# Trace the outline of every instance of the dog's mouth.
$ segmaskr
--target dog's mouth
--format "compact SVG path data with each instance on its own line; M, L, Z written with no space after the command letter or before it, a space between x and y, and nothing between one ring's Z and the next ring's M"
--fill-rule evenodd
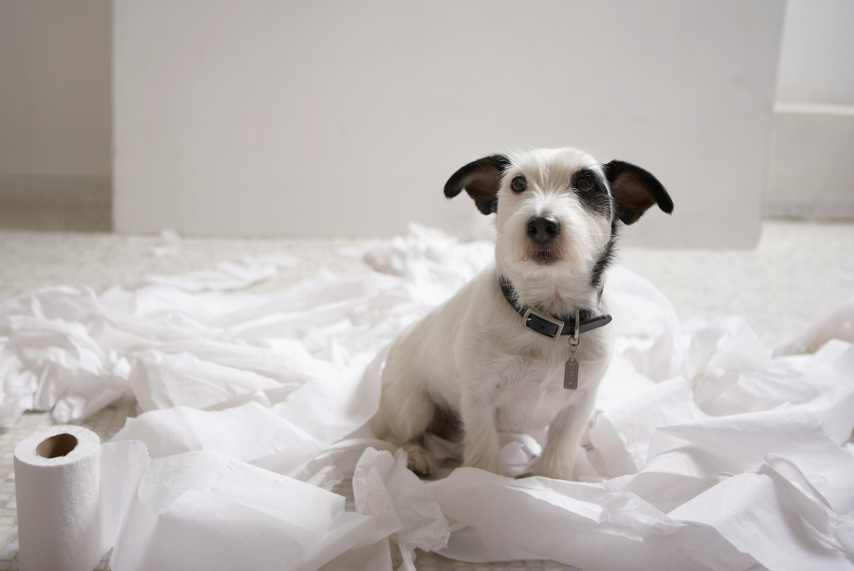
M558 248L545 246L547 247L530 247L527 251L522 261L532 261L540 265L550 265L560 261L560 252Z

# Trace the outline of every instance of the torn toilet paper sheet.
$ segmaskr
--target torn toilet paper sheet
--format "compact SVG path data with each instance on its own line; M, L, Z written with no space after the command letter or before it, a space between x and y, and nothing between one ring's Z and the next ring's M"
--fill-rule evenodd
M223 262L214 270L206 270L185 274L177 278L173 276L149 276L146 281L153 284L171 285L179 289L192 292L205 291L225 291L242 289L275 276L279 269L295 265L298 261L291 256L279 255L277 256L251 257L235 262ZM169 242L176 245L180 240L170 238ZM155 251L155 255L164 255L163 251ZM177 253L169 251L169 254Z
M78 420L123 397L135 397L142 412L118 433L115 444L146 446L154 460L138 488L125 490L133 506L119 531L113 569L145 569L155 565L224 568L250 542L256 568L292 562L292 568L346 569L359 564L388 569L390 544L410 569L416 550L431 550L465 560L551 559L588 569L854 569L854 444L854 348L841 334L811 352L776 356L738 316L682 323L668 300L646 279L617 266L609 270L608 291L617 347L579 456L575 482L498 476L473 469L459 469L429 484L413 477L392 445L376 440L365 425L377 408L385 349L401 330L446 299L492 260L489 242L462 242L433 230L415 227L408 235L348 253L365 259L363 270L344 273L309 267L303 280L277 289L267 279L292 261L272 257L243 260L205 272L149 279L133 287L117 286L100 293L62 285L0 302L0 425L11 426L25 410L46 410L58 421ZM508 473L522 473L541 451L541 435L502 434L502 462ZM358 512L344 512L341 498L328 490L352 477ZM429 448L446 460L459 454L458 446L430 437ZM211 559L197 558L207 548Z
M304 570L317 569L350 550L375 544L384 538L372 516L345 511L345 498L312 485L223 456L205 452L190 452L155 460L144 475L133 497L127 520L111 557L111 566L114 571L169 569L199 569L229 571L235 569L283 569Z
M149 412L137 418L128 419L125 425L114 437L114 441L130 440L143 442L154 459L185 452L201 450L218 453L271 469L280 473L287 473L319 454L325 449L325 445L300 428L278 415L270 408L254 402L219 411L207 411L186 407L179 407Z
M795 338L776 350L777 354L792 354L811 353L816 351L829 341L834 339L854 343L854 296L845 303L812 324L803 332Z
M353 489L357 511L375 516L378 521L378 527L393 535L403 561L402 570L415 571L415 548L436 552L446 547L449 537L449 525L429 487L407 468L407 458L405 452L399 450L393 455L387 451L378 451L369 447L360 458L353 475Z

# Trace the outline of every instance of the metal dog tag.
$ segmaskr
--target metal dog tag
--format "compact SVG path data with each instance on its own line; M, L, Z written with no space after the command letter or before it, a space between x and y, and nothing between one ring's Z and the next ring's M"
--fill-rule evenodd
M564 378L564 389L571 390L575 390L578 388L579 380L579 364L574 355L565 363Z
M565 364L564 377L564 389L569 390L577 390L580 378L580 367L576 356L580 339L580 311L577 309L575 317L574 331L569 340L569 346L570 352L568 360Z

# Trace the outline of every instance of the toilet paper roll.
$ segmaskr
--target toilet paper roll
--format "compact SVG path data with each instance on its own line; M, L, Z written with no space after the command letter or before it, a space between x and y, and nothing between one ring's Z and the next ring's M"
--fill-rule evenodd
M90 430L77 426L56 426L31 435L16 446L14 457L19 536L19 563L22 571L90 571L97 566L106 549L102 531L101 490L101 442L99 436Z

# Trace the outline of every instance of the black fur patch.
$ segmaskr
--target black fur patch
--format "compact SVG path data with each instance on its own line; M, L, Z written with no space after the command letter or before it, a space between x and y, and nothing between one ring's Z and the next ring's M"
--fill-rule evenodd
M591 285L595 288L601 288L603 284L603 279L604 273L614 259L616 254L616 244L618 236L618 227L617 220L615 217L611 226L611 236L600 254L593 268L591 276Z
M466 164L455 172L447 181L444 188L444 193L447 198L452 198L458 195L464 189L474 201L476 206L480 212L486 215L496 212L497 208L497 193L499 189L503 173L510 165L509 159L503 155L491 155Z
M459 441L462 435L463 429L461 418L453 409L441 407L435 404L432 419L426 431L447 440L454 442Z
M589 210L598 214L605 216L610 216L611 208L611 200L604 183L592 170L584 168L574 173L571 179L571 185L582 204Z
M662 211L668 214L672 213L674 205L672 200L665 188L658 179L649 172L642 168L623 161L613 160L602 166L608 180L615 206L617 215L624 224L631 224L637 221L645 211L656 203Z

